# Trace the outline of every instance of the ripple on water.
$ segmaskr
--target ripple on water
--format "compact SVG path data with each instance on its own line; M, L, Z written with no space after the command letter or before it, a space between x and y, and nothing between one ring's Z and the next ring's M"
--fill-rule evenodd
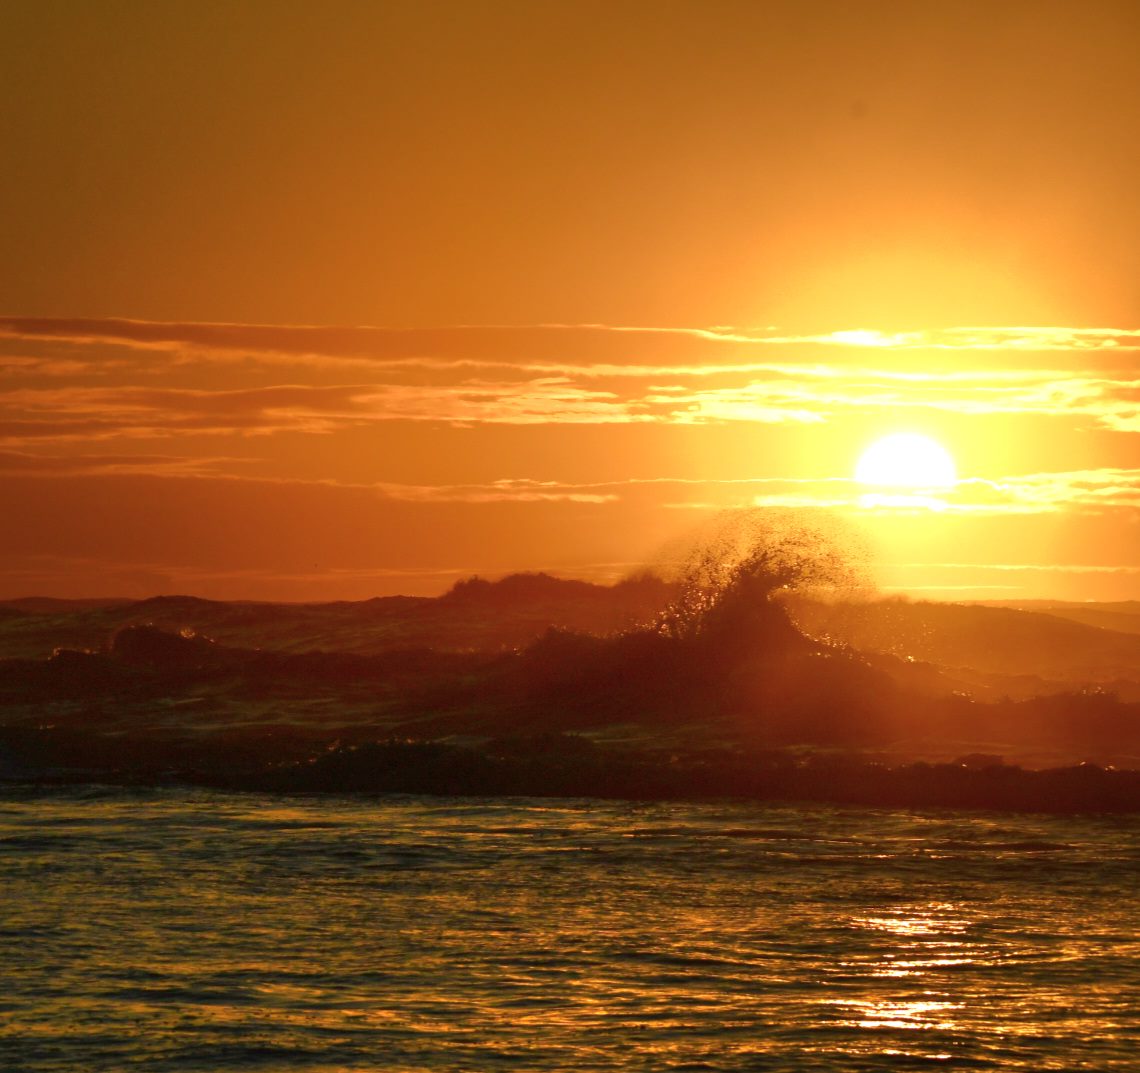
M1131 998L1140 979L1135 922L1140 826L1134 819L1049 818L808 808L573 801L259 798L205 792L86 790L10 793L0 800L0 940L9 952L0 1004L0 1068L37 1073L82 1070L589 1070L1134 1069L1140 1026Z

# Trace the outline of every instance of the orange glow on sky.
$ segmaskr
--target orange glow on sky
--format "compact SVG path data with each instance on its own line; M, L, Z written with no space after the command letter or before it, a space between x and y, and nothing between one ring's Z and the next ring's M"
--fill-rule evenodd
M935 597L1140 599L1140 212L1137 208L1140 7L1134 4L691 3L405 4L47 4L15 0L0 14L0 68L13 91L0 97L7 166L0 171L0 494L0 595L143 595L176 591L220 598L327 599L440 590L461 576L531 569L609 580L652 560L665 543L716 509L745 506L836 512L865 533L882 587ZM958 479L884 492L854 479L867 446L899 430L926 436L950 452Z

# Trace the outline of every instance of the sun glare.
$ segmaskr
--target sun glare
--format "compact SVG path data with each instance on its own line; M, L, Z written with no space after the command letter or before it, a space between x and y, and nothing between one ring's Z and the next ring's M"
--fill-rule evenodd
M954 461L946 449L929 437L911 433L899 433L883 437L867 448L860 457L855 470L855 478L860 484L909 491L930 491L950 488L956 483L957 477Z

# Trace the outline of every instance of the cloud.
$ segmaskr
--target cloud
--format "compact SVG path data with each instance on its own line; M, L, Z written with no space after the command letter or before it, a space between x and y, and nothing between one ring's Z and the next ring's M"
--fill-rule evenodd
M222 433L264 434L284 430L329 431L351 415L354 408L353 388L280 385L245 391L214 391L143 387L130 385L111 388L72 387L53 389L25 389L0 392L0 439L11 444L38 439L65 441L123 438L166 438L197 434Z
M838 507L873 513L918 512L937 511L951 514L992 515L1041 514L1059 512L1101 513L1114 510L1140 510L1140 469L1106 467L1093 470L1050 472L1011 476L995 480L967 479L959 481L953 488L929 492L877 494L854 482L831 482L825 492L779 492L759 494L752 499L753 505L767 507ZM847 486L846 494L835 494L835 484Z
M0 450L0 475L57 475L62 476L116 474L144 474L162 476L218 476L233 465L248 463L248 459L219 456L215 457L193 457L158 454L110 454L52 455Z
M899 349L1053 351L1140 350L1140 329L1090 328L1072 328L1049 326L1028 326L1018 327L992 326L988 327L958 327L895 333L863 329L833 331L825 335L806 335L770 340L788 343L812 343L836 346Z
M190 590L207 596L323 599L411 589L438 591L444 571L492 573L531 568L610 577L598 565L656 553L658 542L689 526L685 513L754 505L823 510L849 516L884 517L890 530L897 512L933 514L923 503L864 505L865 490L851 479L640 477L604 480L508 479L481 481L343 482L225 473L248 460L218 457L190 462L158 451L136 456L107 451L64 457L7 450L0 453L3 501L18 505L0 531L0 583L11 596L36 591L73 595ZM1140 470L1119 468L1033 474L988 482L961 482L940 508L963 519L986 519L1007 515L1022 518L1018 533L1038 531L1050 518L1091 535L1079 554L1130 558L1119 545L1125 522L1140 520ZM950 544L950 555L972 555L977 548ZM983 542L981 552L1004 554ZM940 579L925 574L922 585Z
M594 325L467 325L427 328L403 328L360 326L285 326L246 324L155 322L120 319L69 319L0 317L0 333L11 339L64 341L82 343L112 342L153 350L176 351L187 348L237 355L252 352L337 358L366 358L381 361L421 358L509 361L524 359L552 359L576 362L610 357L623 363L636 362L638 351L649 347L658 355L704 357L727 349L762 347L769 341L765 334L697 328L649 328Z
M1140 576L1140 566L1132 565L1105 565L1062 563L983 563L936 562L932 563L897 563L891 564L895 569L989 571L1009 573L1101 574L1129 576Z
M192 456L163 453L54 453L42 451L0 450L0 474L37 476L131 474L189 478L208 477L260 484L283 482L300 486L328 486L377 493L389 500L410 503L570 503L599 504L634 501L643 506L676 509L722 509L740 507L841 510L865 514L941 512L972 515L1037 514L1062 512L1100 513L1117 510L1140 511L1140 468L1115 467L1012 475L995 479L965 478L952 488L929 492L881 494L848 477L818 478L767 477L714 479L661 476L598 481L567 481L509 477L486 482L432 483L345 481L333 477L307 481L284 477L244 476L240 471L258 460L248 457L220 455Z
M502 479L485 483L422 485L381 483L374 486L385 495L395 499L422 502L474 502L562 500L584 502L615 502L635 494L642 498L648 493L651 499L675 495L681 490L694 491L701 496L716 491L728 494L727 498L716 506L744 505L755 489L775 485L823 485L831 483L846 484L846 480L812 481L777 478L705 479L695 478L652 477L592 482L571 482L530 479Z
M1104 467L1098 469L1030 474L1006 478L1000 481L973 480L960 482L964 497L971 497L979 509L994 508L1022 509L1027 512L1070 510L1100 511L1115 508L1140 509L1140 469Z
M1134 594L1140 578L1140 567L1133 564L1105 563L1101 564L1076 563L932 562L874 563L882 576L879 587L885 591L917 593L952 599L994 599L1007 600L1016 595L1020 600L1032 600L1047 597L1069 601L1095 599L1114 601Z
M534 502L541 501L614 502L634 497L654 503L687 492L703 497L716 492L720 497L719 502L697 503L692 502L676 503L662 502L662 506L699 506L717 509L750 504L757 490L774 486L782 488L809 486L816 488L851 483L844 479L733 478L725 479L681 478L662 476L591 482L573 482L519 478L501 479L484 483L420 485L385 482L372 486L390 498L418 502Z
M765 378L749 377L738 383L660 384L598 383L559 376L491 380L467 377L445 384L360 382L327 384L273 383L234 390L127 384L111 386L18 387L0 393L0 438L10 444L47 437L62 440L153 437L230 433L247 435L298 432L322 434L350 427L395 420L455 424L591 424L614 423L721 424L733 422L819 424L846 413L930 411L972 416L1028 415L1081 422L1117 432L1140 432L1140 380L1061 377L1055 373L906 376L869 370L839 370L813 367L794 376L773 368Z
M771 328L614 326L597 324L463 325L440 327L296 326L195 322L155 322L124 319L0 317L0 333L11 338L87 342L115 342L162 351L190 347L236 353L255 352L383 359L430 357L509 360L557 357L577 361L599 360L610 354L624 364L641 360L643 351L676 358L685 355L703 358L775 347L841 350L942 350L1091 351L1140 349L1140 329L1039 326L955 327L895 334L862 327L823 333L792 332Z
M928 412L975 416L1028 415L1066 420L1121 433L1140 431L1140 379L1132 369L1091 368L1087 363L1140 347L1140 330L1089 328L953 328L891 335L862 329L811 335L725 329L614 327L596 325L492 326L404 329L5 318L0 329L25 352L0 357L0 427L5 442L155 437L216 434L332 433L340 429L393 420L455 424L821 424L846 414ZM972 351L997 351L1041 360L1024 367L963 367L960 359ZM1046 359L1067 353L1085 364L1080 371L1054 367Z
M573 485L562 485L557 482L519 481L504 480L478 484L417 485L383 482L375 485L376 490L392 500L416 503L540 503L557 502L610 503L620 499L615 492L584 491Z
M1076 378L1052 371L953 373L901 373L877 370L815 368L790 376L774 369L772 377L721 387L704 386L686 390L674 386L651 389L644 403L683 424L739 420L819 422L845 411L881 411L930 410L971 416L1018 415L1084 419L1114 431L1140 431L1140 379Z
M953 514L1036 514L1074 511L1089 513L1140 509L1140 469L1104 468L1012 476L996 480L966 479L953 488L931 493L877 495L851 478L767 478L714 479L659 477L593 482L571 482L525 479L506 479L483 483L425 485L384 483L373 486L391 499L415 502L517 502L568 501L606 503L632 499L670 509L714 510L738 507L842 510L865 514L946 512Z
M90 361L37 356L0 354L0 384L6 376L10 378L14 376L72 377L89 372L93 367Z

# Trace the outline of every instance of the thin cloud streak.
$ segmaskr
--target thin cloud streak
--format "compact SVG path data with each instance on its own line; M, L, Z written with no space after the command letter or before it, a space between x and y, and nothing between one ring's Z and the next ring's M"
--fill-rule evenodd
M878 494L851 481L849 495L798 493L765 493L752 498L753 505L763 507L812 507L843 508L873 513L925 513L930 511L974 515L1011 515L1044 514L1060 512L1099 513L1117 510L1135 512L1140 509L1140 470L1106 467L1094 470L1051 472L1012 476L996 480L974 478L961 480L951 489Z
M741 423L819 425L845 414L912 411L977 416L1025 415L1072 420L1117 433L1140 432L1140 379L1132 372L1085 368L1079 372L1046 367L987 369L890 367L861 361L870 352L1005 350L1046 358L1049 353L1108 355L1140 346L1140 330L1097 328L955 328L890 335L867 330L800 335L718 329L550 325L529 327L469 326L435 329L339 328L0 318L0 329L27 349L52 342L81 348L65 358L53 353L0 356L0 434L9 446L36 439L48 441L59 424L59 442L211 434L270 435L285 432L325 434L382 421L434 422L461 426L642 423L701 425ZM228 366L226 388L217 386L217 362ZM292 379L282 383L275 368L286 362ZM845 361L817 360L822 346ZM96 381L56 386L67 375ZM779 352L772 361L759 359L766 347ZM143 348L146 361L130 357L131 348Z
M881 493L847 477L805 477L693 478L665 476L576 482L527 478L506 478L480 483L437 484L345 481L331 477L316 480L244 475L239 471L257 460L238 456L189 457L166 454L123 454L101 453L73 455L7 450L0 452L0 473L40 477L112 474L150 474L159 477L316 486L372 491L387 499L415 503L553 503L613 504L635 497L645 505L672 509L707 510L743 507L840 510L866 514L945 512L949 514L1009 515L1140 510L1140 468L1111 467L1014 475L996 479L964 478L947 490Z
M521 478L508 478L485 483L417 485L384 482L372 486L389 498L419 502L508 502L543 501L616 502L632 491L661 489L672 495L674 489L687 488L702 490L717 488L738 492L752 488L779 485L849 483L844 479L811 480L805 479L764 478L709 479L692 478L654 477L594 482L567 482Z
M44 432L35 425L60 426L61 438L105 438L111 434L156 436L221 433L266 434L287 431L323 433L374 422L400 420L455 424L587 424L610 423L724 424L733 422L819 424L846 412L926 410L973 416L1025 415L1075 419L1115 432L1140 432L1140 379L1082 378L970 382L932 378L902 383L867 371L845 376L813 374L799 379L784 377L693 390L677 385L654 385L647 390L620 392L616 383L604 390L558 376L509 381L468 380L450 385L388 384L274 384L236 390L210 390L153 386L18 388L0 393L0 433L9 444Z
M183 456L156 454L93 454L64 456L0 450L0 475L70 476L85 475L126 474L165 476L191 476L226 477L231 466L249 463L249 459L224 456Z
M945 511L966 514L1034 514L1073 510L1092 512L1140 509L1140 469L1110 468L1030 474L993 480L967 479L939 492L878 496L851 478L762 478L712 479L657 477L598 482L566 482L523 479L504 479L483 484L419 485L384 483L374 486L389 498L421 502L489 502L561 500L588 502L613 502L627 498L631 492L655 492L659 506L671 509L712 510L744 506L775 508L846 510L869 513ZM676 499L679 490L692 490L696 499ZM722 499L708 499L709 491L720 491Z
M1052 564L1030 563L976 563L954 562L931 562L929 563L902 563L878 564L896 569L937 570L964 570L974 572L988 571L1022 573L1098 574L1140 575L1140 566L1132 565L1106 565L1059 563Z
M867 328L852 328L823 333L784 332L777 328L687 327L552 323L533 325L458 325L428 328L364 326L278 325L198 322L156 322L125 319L0 317L0 334L11 338L90 342L111 341L161 349L182 344L233 351L253 350L370 357L464 356L497 355L530 348L549 351L589 349L588 340L628 350L631 338L707 349L713 347L820 346L847 349L1038 350L1071 351L1140 349L1140 329L1049 326L956 327L891 333Z

